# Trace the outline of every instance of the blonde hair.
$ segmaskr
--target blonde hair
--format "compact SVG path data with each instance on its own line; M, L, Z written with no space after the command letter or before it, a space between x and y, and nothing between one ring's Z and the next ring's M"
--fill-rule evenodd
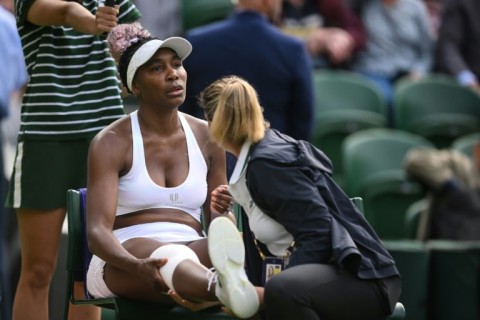
M236 76L228 76L215 81L202 91L199 98L199 103L204 109L206 119L210 122L210 131L212 139L222 147L231 146L241 146L246 140L255 143L264 137L265 129L270 126L264 119L261 105L260 105L256 91L248 82L241 78Z

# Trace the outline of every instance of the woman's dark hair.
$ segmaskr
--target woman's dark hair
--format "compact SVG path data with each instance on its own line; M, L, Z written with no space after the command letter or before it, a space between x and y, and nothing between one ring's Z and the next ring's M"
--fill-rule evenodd
M126 49L121 55L120 58L118 65L118 69L122 83L129 91L127 84L127 71L129 63L131 59L137 50L145 43L153 39L155 39L151 37L147 38L137 40L139 41L134 42L128 47Z

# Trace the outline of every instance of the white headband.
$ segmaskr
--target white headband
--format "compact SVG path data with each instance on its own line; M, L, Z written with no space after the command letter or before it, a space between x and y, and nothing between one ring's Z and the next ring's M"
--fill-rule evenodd
M134 76L139 67L140 67L153 57L157 50L161 48L169 48L175 51L182 61L190 54L192 50L192 46L186 39L179 37L170 37L163 41L158 39L154 39L147 42L142 45L133 55L128 65L127 72L127 86L130 91L132 90L132 84Z

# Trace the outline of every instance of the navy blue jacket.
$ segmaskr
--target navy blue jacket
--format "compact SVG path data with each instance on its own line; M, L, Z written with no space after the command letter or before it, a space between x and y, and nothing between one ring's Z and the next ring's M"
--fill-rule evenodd
M260 209L281 224L294 236L295 248L290 258L289 267L309 263L327 263L334 260L341 269L347 267L354 271L360 279L380 279L399 274L394 261L360 211L350 199L336 184L331 177L332 167L329 159L320 151L307 142L295 140L274 130L268 129L263 140L252 146L246 174L247 186L253 200Z
M240 76L250 83L257 91L261 104L264 109L264 116L270 123L272 127L297 139L309 140L313 131L314 119L314 112L311 61L303 43L297 39L284 34L269 22L264 16L252 11L242 11L234 14L225 20L191 30L185 36L192 44L193 50L190 56L183 62L188 75L186 100L179 110L204 119L203 111L197 103L198 94L209 84L223 76L234 75Z

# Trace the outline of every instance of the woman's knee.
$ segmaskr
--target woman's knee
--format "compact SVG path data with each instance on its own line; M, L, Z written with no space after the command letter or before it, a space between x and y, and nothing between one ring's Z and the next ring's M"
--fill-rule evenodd
M21 277L28 282L29 286L33 287L42 288L49 286L52 279L55 271L56 265L55 261L41 260L43 261L38 261L33 263L25 264L22 268L22 273Z

